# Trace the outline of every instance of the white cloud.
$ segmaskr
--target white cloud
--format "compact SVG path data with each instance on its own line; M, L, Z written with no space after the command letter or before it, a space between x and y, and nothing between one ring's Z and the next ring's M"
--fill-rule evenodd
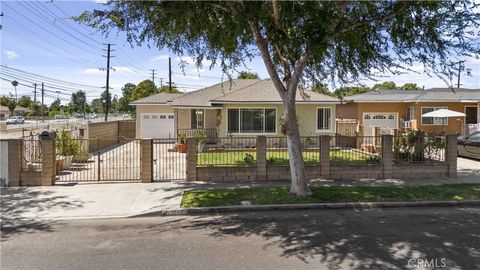
M11 59L18 58L19 56L16 52L8 50L5 50L4 52L6 56L7 59Z
M187 57L183 56L184 57L175 57L174 61L175 60L177 62L183 62L187 64L188 65L195 65L197 60L191 57ZM203 61L202 59L202 65L205 66L210 66L212 63L212 61L204 59Z
M170 55L160 55L156 56L149 60L152 61L159 61L168 60L169 56Z

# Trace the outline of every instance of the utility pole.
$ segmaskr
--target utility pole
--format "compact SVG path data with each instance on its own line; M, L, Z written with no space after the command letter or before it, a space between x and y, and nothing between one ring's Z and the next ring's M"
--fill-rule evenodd
M36 96L37 92L37 83L32 84L34 85L34 104L36 104L36 98L37 94Z
M149 69L151 70L152 77L152 81L154 85L155 83L155 77L156 79L155 75L155 71L157 70L153 69Z
M466 61L462 60L464 61L460 61L458 62L454 64L457 64L458 63L459 67L458 66L457 81L457 88L460 88L460 82L461 72L463 68L463 63Z
M160 87L163 87L163 79L165 78L159 78L160 80Z
M172 83L171 76L172 78L171 65L171 57L169 57L169 91L172 92Z
M111 43L106 44L107 46L107 50L104 49L104 51L107 51L107 55L103 57L105 57L107 58L106 77L106 91L105 110L105 121L109 120L108 119L109 103L109 92L110 88L109 85L110 67L110 58L114 56L111 56L111 52L115 50L111 50ZM104 68L100 68L100 70L105 70Z
M42 119L42 124L44 121L44 84L42 81L41 88L41 109L42 115L41 113Z

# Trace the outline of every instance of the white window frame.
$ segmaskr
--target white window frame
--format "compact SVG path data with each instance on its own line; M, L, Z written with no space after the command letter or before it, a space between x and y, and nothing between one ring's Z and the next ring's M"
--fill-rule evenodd
M277 134L278 130L278 111L276 107L227 107L226 109L225 107L227 117L226 118L226 134L243 135L260 135L273 134ZM242 110L243 109L253 109L264 110L263 128L263 132L249 133L241 132L240 126L241 124L241 115L240 110ZM273 132L265 132L266 123L265 110L267 109L274 109L275 111L275 131ZM239 110L238 113L238 122L239 126L238 128L239 132L229 132L228 128L229 124L228 122L229 120L229 110Z
M321 107L316 107L315 114L316 115L315 120L315 131L318 132L332 132L334 131L333 128L335 124L334 119L335 121L335 117L333 115L333 109L332 107L324 106L319 106ZM318 110L320 109L329 109L330 111L330 129L318 129Z
M424 114L423 111L424 108L433 108L435 112L435 110L444 109L448 109L448 107L442 106L424 106L426 107L421 107L420 114L421 112L421 125L430 126L437 126L448 125L448 118L447 116L445 121L441 120L444 118L440 117L423 117L422 115ZM424 122L424 118L433 118L433 124L425 124ZM436 119L440 121L440 123L435 123L435 121Z
M415 120L415 116L416 110L415 106L408 106L406 109L406 118L410 119L408 120L407 121Z

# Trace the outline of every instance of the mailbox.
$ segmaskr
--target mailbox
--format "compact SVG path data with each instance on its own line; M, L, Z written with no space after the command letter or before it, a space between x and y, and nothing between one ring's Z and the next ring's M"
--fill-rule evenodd
M40 139L43 140L51 140L56 138L56 134L55 132L43 131L40 135Z

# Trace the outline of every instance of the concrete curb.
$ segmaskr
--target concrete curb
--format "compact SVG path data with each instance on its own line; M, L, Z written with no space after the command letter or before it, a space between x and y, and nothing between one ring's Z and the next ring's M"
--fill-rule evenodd
M470 201L428 201L406 202L363 202L341 203L329 203L307 204L292 204L270 205L231 206L207 207L200 207L180 209L164 210L158 210L130 216L131 218L138 217L166 216L187 215L218 213L250 212L261 211L277 211L300 210L327 209L364 209L387 208L416 207L438 207L461 206L469 206L480 207L480 200L474 200Z

